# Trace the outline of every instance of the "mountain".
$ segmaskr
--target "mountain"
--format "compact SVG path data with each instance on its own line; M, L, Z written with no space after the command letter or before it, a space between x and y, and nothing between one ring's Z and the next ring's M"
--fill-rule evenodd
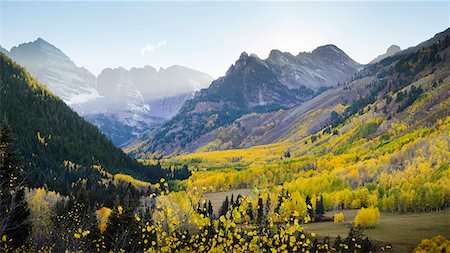
M160 125L175 115L187 99L192 98L194 93L202 88L206 88L213 79L209 75L186 67L175 65L166 69L162 68L158 71L150 66L127 70L123 68L105 69L96 77L85 68L77 67L73 61L59 49L43 39L39 37L35 42L24 43L12 48L10 52L2 48L0 50L25 68L41 82L46 84L49 89L79 114L100 128L115 145L121 146L148 130Z
M145 66L142 68L131 68L129 72L132 80L137 86L137 87L141 92L144 97L146 102L153 101L165 98L177 96L181 94L185 94L194 92L209 86L213 79L210 75L183 66L175 65L165 69L160 67L159 71L149 66Z
M288 53L284 53L277 50L272 50L266 62L275 74L280 77L280 81L289 88L294 89L303 86L316 91L324 87L330 87L339 83L345 80L363 66L353 60L337 47L333 45L326 45L317 48L311 52L302 52L295 56Z
M129 70L122 68L110 69L106 69L101 72L97 78L97 88L98 92L101 97L88 103L82 104L80 109L87 120L96 125L118 146L122 146L139 135L160 125L174 116L178 111L186 100L192 97L194 93L200 89L208 86L213 78L204 73L181 66L173 66L166 69L162 68L158 71L150 66L146 66L142 68L133 68Z
M21 44L11 49L8 56L19 64L23 66L34 76L41 82L46 84L51 91L70 105L82 103L94 99L99 96L96 90L96 77L86 69L76 66L74 62L60 50L51 44L41 38L31 42Z
M192 94L197 91L208 86L213 78L204 73L181 66L172 66L166 69L162 68L158 71L149 65L142 68L133 68L129 70L122 68L111 69L109 68L103 70L97 77L97 91L101 97L94 102L83 105L84 109L83 114L94 114L106 111L113 112L121 111L125 108L131 111L139 113L147 113L151 116L160 116L167 119L172 115L177 108L169 107L158 107L154 109L147 104L168 98L174 98L178 97L183 100L180 95Z
M401 49L400 47L396 45L392 45L387 49L386 53L383 54L376 57L376 58L369 62L369 64L372 64L377 63L386 58L392 56L397 53L401 51Z
M343 81L356 72L361 66L346 55L343 51L332 45L327 45L318 48L310 53L303 52L296 56L275 50L272 51L267 59L263 60L252 54L242 53L238 60L228 70L225 76L213 81L209 88L199 91L193 99L187 101L176 116L157 129L140 138L148 140L130 146L156 154L164 154L192 152L205 143L196 143L203 136L215 130L228 125L241 116L253 112L267 112L295 106L305 102L324 90Z
M0 52L0 118L7 121L11 125L16 137L16 147L20 152L23 158L23 166L27 174L27 182L30 187L40 187L44 185L65 194L74 190L73 185L81 179L94 180L93 187L98 184L95 178L104 177L106 172L114 174L119 173L125 173L142 180L155 181L162 176L160 168L152 166L145 166L132 159L117 148L94 126L86 122L45 86L40 83L21 67Z
M245 148L261 145L279 143L290 146L290 150L295 150L300 141L310 136L320 136L335 130L342 123L344 132L354 128L354 123L348 120L359 115L368 115L365 120L369 121L375 118L382 118L386 121L381 131L387 130L386 125L396 122L401 122L413 130L422 127L431 127L438 120L450 114L450 108L448 104L450 85L450 71L448 67L450 63L450 30L446 30L445 37L438 33L439 39L433 38L434 44L427 43L428 47L415 47L407 53L401 52L376 63L369 65L351 78L337 86L324 92L303 104L285 110L263 113L253 113L247 114L237 119L230 125L216 129L207 133L190 144L200 151L208 151Z
M0 46L0 52L6 55L8 55L9 52L7 52L9 51L4 48Z
M450 31L450 28L447 28L446 30L435 35L435 36L428 40L423 42L416 46L411 47L401 51L400 54L410 54L418 51L424 48L427 48L439 43L440 42L444 41L448 35Z

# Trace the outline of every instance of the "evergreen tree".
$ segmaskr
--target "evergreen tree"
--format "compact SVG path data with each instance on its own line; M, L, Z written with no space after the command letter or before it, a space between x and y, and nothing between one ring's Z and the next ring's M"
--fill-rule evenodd
M225 215L226 215L227 211L228 213L229 207L229 199L227 195L223 203L219 214L220 216Z
M269 215L271 206L270 197L268 197L266 202L265 211L265 216L268 217Z
M323 201L323 197L321 194L319 201L317 202L315 218L317 218L317 221L322 221L324 213L325 213Z
M19 166L20 158L19 154L13 150L13 138L11 130L7 123L2 123L0 130L0 237L6 236L6 238L10 247L17 248L26 242L30 232L31 228L29 217L30 212L25 199L24 187L22 183L23 180L21 170ZM3 239L1 243L4 244ZM3 248L3 244L0 248Z
M202 212L201 212L204 216L208 216L208 206L206 202L206 200L203 204Z
M253 208L251 204L249 204L247 209L246 212L249 217L251 223L252 222L255 220L254 217L253 210L252 210Z
M310 218L313 219L314 219L314 210L312 205L311 198L308 196L307 195L305 202L307 206L307 212Z
M277 204L275 208L275 213L280 214L280 208L283 201L283 191L285 190L282 190L282 191L278 196Z
M115 252L123 250L126 252L136 252L143 251L142 245L137 243L141 240L141 230L139 227L139 223L136 218L133 212L133 208L127 207L118 206L114 210L109 217L106 229L103 235L105 240L106 250L109 251Z
M264 220L264 210L263 199L260 197L258 200L257 218L257 222L258 224L262 224Z
M207 208L208 212L208 216L211 217L213 217L213 207L211 202L209 199L208 203L208 207Z

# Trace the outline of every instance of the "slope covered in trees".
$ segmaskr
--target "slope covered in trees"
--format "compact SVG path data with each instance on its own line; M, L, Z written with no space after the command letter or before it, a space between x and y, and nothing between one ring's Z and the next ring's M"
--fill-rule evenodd
M111 174L124 173L145 181L156 181L163 175L159 166L144 166L129 157L116 147L94 126L87 123L47 89L22 68L0 52L0 119L4 120L10 124L16 137L16 148L20 151L26 172L28 186L39 187L45 184L51 189L57 190L63 193L70 191L71 184L76 182L79 178L99 178L100 174L91 167L95 165L105 168ZM77 165L69 167L67 161Z
M293 130L273 144L255 146L251 148L209 152L200 152L171 158L163 161L168 164L186 164L197 171L187 181L188 189L201 189L205 192L225 191L231 189L258 187L268 191L266 198L270 198L272 204L284 190L293 195L296 191L304 198L316 199L321 196L326 210L375 206L382 211L396 211L400 212L441 210L450 204L450 173L449 169L450 145L450 68L450 34L425 47L410 53L388 58L363 70L336 90L358 94L352 101L343 102L336 91L326 91L323 96L329 98L329 94L335 94L321 108L303 109L305 114L314 118L302 121L292 121ZM322 118L322 124L310 129L310 122ZM324 101L320 97L312 100Z

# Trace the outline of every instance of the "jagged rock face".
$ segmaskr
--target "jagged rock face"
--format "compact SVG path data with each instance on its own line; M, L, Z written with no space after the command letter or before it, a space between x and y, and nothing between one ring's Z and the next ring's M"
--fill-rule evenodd
M46 84L48 88L70 106L77 104L83 103L98 97L96 89L96 79L94 75L84 68L77 67L65 54L58 49L39 37L36 41L22 44L12 48L8 55L10 57L19 64L23 66L42 83Z
M361 66L346 55L343 51L332 45L320 47L310 53L301 53L296 56L276 50L272 51L268 59L264 60L244 52L235 63L230 67L225 76L214 81L209 88L204 89L197 93L193 99L186 102L176 116L149 135L144 136L145 140L141 145L149 148L143 152L168 154L194 151L198 146L195 142L204 135L220 127L229 125L240 116L253 112L268 112L301 104L310 99L320 91L345 80L357 71Z
M391 45L384 54L377 56L376 58L369 62L369 64L373 64L377 63L386 58L392 56L401 51L401 48L399 46L395 45Z
M254 55L249 56L244 52L232 67L231 66L224 77L213 82L210 88L201 91L195 99L199 101L218 101L223 104L227 104L238 107L243 110L252 110L256 107L274 106L279 107L289 107L304 101L313 95L313 91L299 85L296 89L291 89L283 84L277 74L272 71L267 63Z
M343 81L358 70L361 66L342 51L334 45L328 45L317 48L310 53L306 52L302 52L295 56L289 53L284 53L277 50L272 50L266 61L271 69L279 76L282 83L292 89L296 89L302 86L316 91L323 87L329 87Z

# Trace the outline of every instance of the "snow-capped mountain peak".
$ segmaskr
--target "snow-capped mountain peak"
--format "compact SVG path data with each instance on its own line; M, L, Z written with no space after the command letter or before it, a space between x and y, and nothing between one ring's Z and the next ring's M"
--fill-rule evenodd
M94 75L84 68L79 67L65 54L60 50L42 38L36 40L28 43L24 43L12 48L8 55L19 64L26 67L29 72L33 75L41 82L46 84L50 90L70 105L81 103L97 98L98 94L96 91L96 79Z

